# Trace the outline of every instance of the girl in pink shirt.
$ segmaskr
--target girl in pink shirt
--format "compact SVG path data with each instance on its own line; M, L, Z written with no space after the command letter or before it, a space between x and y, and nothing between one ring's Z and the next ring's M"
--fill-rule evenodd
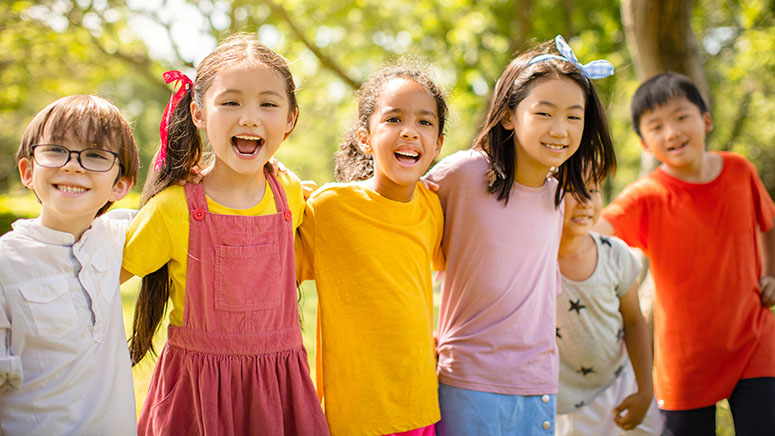
M446 258L438 332L441 423L436 426L440 435L486 434L491 435L519 434L523 435L554 434L555 399L558 381L558 356L555 340L556 295L561 291L557 255L562 226L562 203L564 192L570 191L581 200L589 199L583 174L592 174L599 181L616 166L604 111L590 78L601 78L614 73L610 63L600 60L582 67L560 35L553 44L547 42L513 60L499 78L484 128L471 149L446 157L427 177L440 185L438 193L446 216L443 247Z

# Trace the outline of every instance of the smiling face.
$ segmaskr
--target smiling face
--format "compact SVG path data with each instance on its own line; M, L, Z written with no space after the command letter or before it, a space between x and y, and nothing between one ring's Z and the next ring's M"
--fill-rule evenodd
M83 232L88 229L98 212L108 201L115 202L124 197L132 186L132 182L123 178L116 181L120 171L119 161L115 163L111 169L105 172L88 171L81 167L76 156L71 154L70 159L64 166L57 168L48 168L35 164L34 159L24 158L19 160L19 171L23 184L28 188L33 190L41 203L41 225L52 229L72 233L78 241ZM88 148L104 148L114 151L118 151L106 145L79 143L72 134L65 134L57 143L72 151L82 150ZM38 143L51 143L53 138L45 130Z
M297 112L291 111L283 78L270 67L260 64L239 66L219 71L203 97L201 106L194 101L191 105L191 111L194 122L197 127L206 131L208 140L212 147L216 157L214 171L227 170L238 175L252 175L260 172L293 129Z
M362 128L357 134L364 152L373 154L375 174L373 179L375 190L384 197L403 202L411 200L416 183L427 170L434 158L438 156L443 142L443 136L439 136L439 124L436 101L427 90L413 80L399 77L386 82L380 91L375 109L370 118L368 131Z
M565 211L563 225L563 239L570 236L579 237L587 235L592 229L598 220L602 209L602 197L598 183L591 182L587 182L586 187L591 197L589 200L582 202L578 201L574 196L569 193L564 196Z
M521 184L528 186L541 186L551 167L558 167L570 157L579 147L584 128L585 98L583 89L571 79L562 77L543 79L536 83L527 97L521 101L513 111L508 111L501 124L505 129L514 131L514 145L516 149L517 164L515 180Z
M699 108L683 96L672 98L662 105L643 113L640 119L641 142L644 148L651 153L661 162L670 169L677 172L688 174L698 170L702 165L702 160L705 150L705 135L712 130L712 121L709 113L702 114Z

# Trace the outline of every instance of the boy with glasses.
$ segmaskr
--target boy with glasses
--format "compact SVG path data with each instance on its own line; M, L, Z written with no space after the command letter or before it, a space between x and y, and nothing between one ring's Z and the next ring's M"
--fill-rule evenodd
M105 213L112 203L124 197L135 182L138 166L137 149L128 123L113 104L99 97L80 95L59 99L38 113L27 128L16 156L22 183L34 191L41 204L41 215L35 219L15 221L12 231L0 237L0 404L0 422L3 434L136 434L136 418L131 369L123 323L119 277L125 233L132 214L124 210Z

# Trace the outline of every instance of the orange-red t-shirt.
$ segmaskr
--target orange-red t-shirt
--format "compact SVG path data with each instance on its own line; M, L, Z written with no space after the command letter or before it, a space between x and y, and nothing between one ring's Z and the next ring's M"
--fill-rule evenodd
M632 246L642 249L650 260L656 291L654 311L655 327L655 388L660 407L667 410L684 410L710 406L730 395L740 378L775 377L775 317L770 309L761 306L759 280L762 271L757 231L768 231L773 225L775 206L751 163L737 154L723 152L723 171L710 183L694 184L677 179L658 169L627 187L603 212L603 217L612 224L616 235Z

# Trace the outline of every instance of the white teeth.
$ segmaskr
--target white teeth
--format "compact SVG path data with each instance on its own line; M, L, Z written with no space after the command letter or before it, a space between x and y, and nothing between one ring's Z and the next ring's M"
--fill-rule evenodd
M88 190L85 188L80 187L65 185L56 185L57 189L58 189L64 192L75 193L80 193L85 192Z
M261 140L261 138L257 136L256 136L237 135L235 137L240 139L249 140Z
M403 151L396 151L395 154L396 154L412 158L415 158L419 156L419 153L415 152Z
M565 148L565 146L561 145L557 145L544 143L545 146L551 149L556 150L561 150Z

